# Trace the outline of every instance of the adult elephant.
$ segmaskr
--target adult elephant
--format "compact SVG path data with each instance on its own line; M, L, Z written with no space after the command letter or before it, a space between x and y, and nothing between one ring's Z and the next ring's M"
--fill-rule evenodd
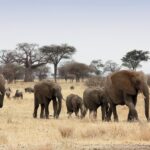
M107 99L105 94L104 89L100 88L92 87L93 88L89 88L85 89L84 93L83 94L83 101L86 108L89 109L89 116L92 112L94 116L95 119L97 116L97 110L100 105L101 107L102 117L102 121L106 120L107 119L108 105Z
M5 93L5 80L2 74L0 74L0 108L4 107L3 106L4 97Z
M61 111L62 99L61 87L56 83L53 82L49 80L45 80L41 81L34 86L34 108L33 117L36 118L37 116L37 111L40 103L41 107L41 111L40 118L42 118L44 117L43 114L45 108L45 116L48 120L49 116L49 104L51 100L53 101L54 117L54 118L58 118Z
M139 91L142 92L145 97L144 99L145 101L145 115L148 121L149 119L149 91L147 83L145 76L143 72L139 72L126 70L122 70L111 74L106 78L105 85L105 90L108 97L108 100L110 104L110 107L108 121L109 119L110 121L112 112L113 112L115 122L116 121L118 121L118 116L116 108L117 105L127 105L129 109L128 120L129 121L138 120L138 116L137 112L135 108L137 101L137 96Z

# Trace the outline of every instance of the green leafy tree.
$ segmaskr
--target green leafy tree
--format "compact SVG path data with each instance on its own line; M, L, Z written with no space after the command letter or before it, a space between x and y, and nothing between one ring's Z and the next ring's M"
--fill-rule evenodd
M124 66L129 68L130 69L135 70L139 67L141 67L141 64L139 64L143 61L148 61L149 57L149 51L137 50L133 50L127 53L126 54L122 59L121 59L123 63L121 64Z
M57 71L58 65L61 60L63 59L67 59L71 58L71 56L75 53L76 49L72 46L70 46L66 44L61 44L63 45L56 45L44 46L40 48L40 49L48 63L50 63L54 65L54 78L56 83Z

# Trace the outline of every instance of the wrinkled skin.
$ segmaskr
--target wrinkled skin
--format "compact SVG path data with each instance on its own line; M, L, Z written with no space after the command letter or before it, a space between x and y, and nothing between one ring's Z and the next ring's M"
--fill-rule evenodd
M106 78L105 86L105 90L108 97L108 100L110 104L109 115L108 120L111 120L111 113L113 112L115 122L116 121L118 121L118 116L116 108L117 105L125 105L129 107L128 121L136 121L138 120L138 116L137 112L135 108L137 101L137 96L139 91L142 92L145 97L145 115L148 121L149 119L149 91L145 77L144 73L142 72L138 72L126 70L121 70L123 71L120 71L113 73Z
M5 80L2 74L0 74L0 108L4 107L3 106L4 97L5 93Z
M97 116L97 111L98 107L102 106L101 107L102 117L102 121L107 120L107 116L108 106L107 100L103 89L101 88L88 88L84 91L83 96L83 101L86 108L87 109L89 109L89 114L90 116L92 112L93 114L94 120Z
M79 109L81 113L81 118L83 118L84 117L86 112L84 107L82 98L79 96L75 94L71 94L67 96L66 101L67 113L69 114L68 119L70 117L73 112L74 112L77 117L79 117Z
M41 106L41 111L40 118L43 118L44 116L44 109L45 111L45 116L48 120L49 116L49 104L51 100L53 101L54 117L54 118L58 118L61 111L62 99L61 87L56 83L53 82L49 80L44 80L42 81L41 81L34 86L34 108L33 117L36 118L37 116L37 111L40 104Z

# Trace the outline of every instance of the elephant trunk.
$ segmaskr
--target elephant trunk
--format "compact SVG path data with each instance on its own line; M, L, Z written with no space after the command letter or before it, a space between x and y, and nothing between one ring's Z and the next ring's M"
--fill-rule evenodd
M149 90L147 85L145 82L143 89L143 93L145 97L144 99L145 101L145 115L148 121L149 119Z
M87 112L87 110L83 103L82 103L80 107L81 111L81 118L84 118Z

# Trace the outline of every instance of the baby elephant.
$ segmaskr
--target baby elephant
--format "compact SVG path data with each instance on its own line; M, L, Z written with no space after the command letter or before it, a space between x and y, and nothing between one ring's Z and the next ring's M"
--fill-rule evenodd
M74 111L75 113L75 114L78 118L79 116L79 109L81 113L81 117L82 119L85 115L86 111L85 112L85 107L84 107L82 98L75 94L71 94L67 96L66 101L67 113L69 114L68 118L72 116L71 115Z
M17 99L15 98L19 98L23 99L23 93L18 90L16 90L16 92L14 96L12 97L14 98Z
M88 88L84 91L83 96L83 101L86 108L87 109L89 109L89 114L90 116L92 112L93 114L94 119L96 119L97 115L97 110L100 105L101 107L102 117L102 121L107 120L108 110L108 105L106 97L104 91L104 89L100 88Z
M9 98L10 100L11 90L10 88L6 88L5 93L8 99Z

